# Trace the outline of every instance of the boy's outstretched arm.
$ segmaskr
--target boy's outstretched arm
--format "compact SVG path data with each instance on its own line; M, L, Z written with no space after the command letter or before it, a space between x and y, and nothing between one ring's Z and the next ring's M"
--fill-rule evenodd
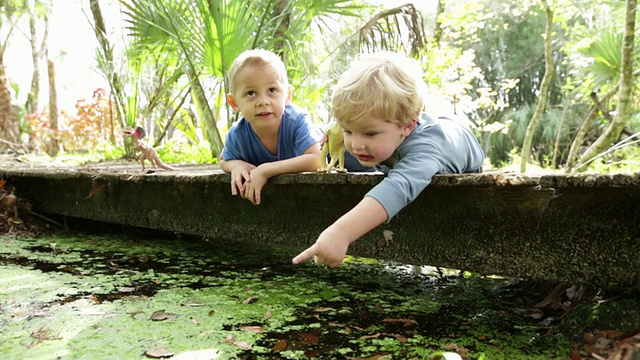
M388 220L388 214L384 208L378 200L367 196L362 200L351 210L336 221L322 232L315 243L294 258L293 263L298 264L308 259L314 258L317 265L327 265L335 267L340 265L346 254L349 245L379 225Z
M254 165L241 160L228 160L230 161L221 160L220 165L221 169L226 172L231 174L231 194L234 196L240 194L244 198L245 183L250 179L250 171L256 168Z

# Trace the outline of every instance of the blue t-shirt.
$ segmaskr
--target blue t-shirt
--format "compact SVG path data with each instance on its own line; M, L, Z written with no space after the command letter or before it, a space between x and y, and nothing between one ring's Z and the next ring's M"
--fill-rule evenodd
M293 158L302 155L311 146L319 141L317 138L312 135L308 115L299 108L291 105L287 105L281 121L278 137L277 154L273 155L266 149L248 121L244 117L232 126L227 134L225 144L222 153L222 159L226 161L235 160L241 160L256 166L264 163L278 161Z

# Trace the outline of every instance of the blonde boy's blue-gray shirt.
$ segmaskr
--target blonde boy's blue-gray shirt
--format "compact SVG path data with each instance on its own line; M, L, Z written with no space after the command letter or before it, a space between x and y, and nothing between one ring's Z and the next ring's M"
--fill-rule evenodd
M446 117L439 117L434 119L423 113L420 120L413 132L400 144L395 153L395 164L391 167L381 165L378 169L385 173L386 177L365 195L373 198L382 204L388 215L388 221L408 204L414 200L430 183L434 175L439 174L469 173L480 172L484 158L484 153L475 135L461 123Z

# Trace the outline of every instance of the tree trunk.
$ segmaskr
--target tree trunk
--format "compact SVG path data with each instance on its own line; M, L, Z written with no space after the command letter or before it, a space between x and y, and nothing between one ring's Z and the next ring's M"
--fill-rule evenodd
M31 88L26 100L25 109L27 114L33 113L39 110L40 72L40 62L46 53L48 45L47 44L49 23L48 22L48 17L45 15L44 22L44 32L42 41L38 47L38 45L35 14L31 13L29 21L31 53L32 57L33 69Z
M19 133L18 128L18 123L16 114L13 110L11 103L12 103L12 99L5 70L3 59L5 48L0 45L0 151L19 146L18 145L18 137Z
M438 0L436 12L435 23L434 34L433 39L435 47L439 48L440 41L443 33L441 16L444 14L445 6L446 5L445 0Z
M190 67L188 75L190 79L192 99L195 104L201 119L204 123L200 126L207 131L207 136L210 143L212 153L212 157L218 157L220 154L224 145L222 138L217 127L217 122L214 114L209 106L204 90L199 80L198 74Z
M621 61L621 66L617 105L615 115L612 121L607 128L579 159L580 166L575 171L582 171L586 170L585 165L617 140L622 132L630 116L629 111L631 103L632 84L633 80L632 65L633 56L635 24L637 0L626 0L626 12Z
M289 8L290 4L290 0L279 0L274 10L273 19L279 19L279 25L274 34L274 38L279 39L275 43L273 48L274 52L280 55L285 64L287 64L287 59L286 44L288 36L286 35L289 33L290 21L291 14Z
M55 82L55 75L54 62L48 58L47 63L49 85L49 115L51 135L48 154L52 157L58 156L59 146L59 139L58 116L57 93Z
M567 93L566 97L566 101L558 128L558 129L553 150L553 155L551 165L551 169L556 169L557 163L557 159L559 158L559 154L560 140L562 136L562 130L571 101L570 97L570 93Z
M545 73L541 83L539 96L535 111L527 128L522 149L522 155L520 172L526 172L526 167L530 154L534 134L537 126L544 113L548 95L548 91L554 72L554 67L552 55L552 39L553 13L546 0L542 0L545 9L546 17L546 27L544 43L545 55Z

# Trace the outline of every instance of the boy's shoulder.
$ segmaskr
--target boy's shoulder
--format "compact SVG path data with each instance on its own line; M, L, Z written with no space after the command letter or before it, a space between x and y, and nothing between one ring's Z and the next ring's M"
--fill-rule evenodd
M301 107L294 104L290 104L285 106L285 110L284 115L287 119L295 119L297 120L305 118L308 114L306 110Z

